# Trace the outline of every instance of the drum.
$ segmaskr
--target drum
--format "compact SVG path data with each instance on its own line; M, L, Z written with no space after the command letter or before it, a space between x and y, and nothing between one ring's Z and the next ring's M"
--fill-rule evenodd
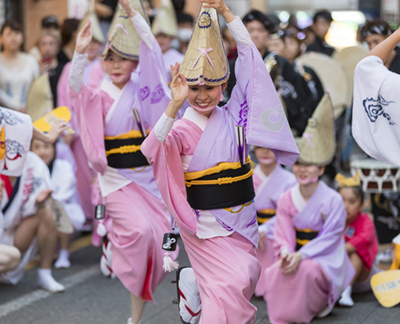
M364 192L373 193L392 192L396 192L400 191L400 169L399 167L382 162L372 159L367 159L365 160L360 160L352 161L350 165L351 167L351 172L353 176L358 172L359 172L361 184Z

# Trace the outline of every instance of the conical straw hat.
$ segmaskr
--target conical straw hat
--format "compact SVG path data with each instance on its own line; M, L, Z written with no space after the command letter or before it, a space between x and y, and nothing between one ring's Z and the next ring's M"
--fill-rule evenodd
M203 5L200 10L188 49L181 66L181 72L186 78L188 85L206 85L215 86L223 84L229 77L229 66L225 51L218 19L218 15L215 9L211 8L203 8Z
M38 77L32 84L28 94L27 101L27 114L31 116L32 120L35 121L42 117L45 114L53 109L53 98L50 85L49 76L46 72L44 74Z
M90 19L91 23L91 31L95 40L101 43L103 43L106 41L102 31L100 25L99 21L95 12L95 8L94 6L95 0L90 0L90 4L88 10L86 14L82 20L79 26L78 31L81 31L84 27L89 19Z
M176 37L178 30L177 21L174 8L172 4L171 0L161 0L161 6L158 10L158 12L153 22L152 27L152 32L155 36L161 33L165 34L172 37Z
M103 52L103 58L105 58L110 50L123 57L130 60L139 60L140 38L128 14L120 7L116 12L114 19L112 23L107 43ZM141 0L130 0L130 4L134 10L139 12L146 20L148 23L148 18L144 10Z
M298 145L300 153L298 160L301 163L322 166L328 165L334 157L336 144L335 141L335 131L334 124L333 107L329 95L325 94L314 112L312 117L308 120L308 124Z

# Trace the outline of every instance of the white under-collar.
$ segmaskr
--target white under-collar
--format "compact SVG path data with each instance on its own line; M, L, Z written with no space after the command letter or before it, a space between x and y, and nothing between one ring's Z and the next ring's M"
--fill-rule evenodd
M274 170L267 176L262 170L260 165L257 165L255 169L254 168L254 173L261 179L262 183L264 183L268 182L271 177L271 176L275 171L278 166L276 166Z
M189 106L186 110L183 117L184 118L194 123L203 131L204 131L208 122L209 118L197 112L196 110Z
M291 192L292 200L298 212L301 212L305 207L307 203L307 202L302 195L300 190L300 186L301 185L297 184L295 186L291 188Z
M114 101L118 99L121 94L123 90L119 89L118 87L108 80L104 78L101 84L100 89L106 92Z

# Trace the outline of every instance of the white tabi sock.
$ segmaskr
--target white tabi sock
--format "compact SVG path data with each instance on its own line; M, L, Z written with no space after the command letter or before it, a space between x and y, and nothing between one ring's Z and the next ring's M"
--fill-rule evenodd
M344 291L341 296L339 303L341 306L345 306L350 307L354 306L354 301L353 301L351 296L352 290L352 286L348 286Z
M71 264L69 260L69 255L70 255L68 250L63 249L61 250L60 250L58 259L57 260L54 265L56 269L63 268L68 268L72 265Z
M181 270L179 277L179 282L180 300L179 307L181 319L186 323L192 324L197 323L200 316L201 310L201 302L198 287L195 279L194 272L192 268L185 268Z
M136 324L131 321L131 318L129 318L127 324ZM141 321L139 321L138 324L141 324Z
M65 287L56 281L53 277L51 273L51 269L38 269L38 285L43 289L53 293L65 291Z

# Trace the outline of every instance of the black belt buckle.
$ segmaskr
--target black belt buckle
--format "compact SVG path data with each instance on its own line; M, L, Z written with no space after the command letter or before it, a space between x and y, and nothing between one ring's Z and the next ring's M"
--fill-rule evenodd
M178 238L177 234L173 233L166 233L164 234L163 243L163 247L162 245L163 250L167 251L168 252L172 252L176 250L177 242L178 242Z

